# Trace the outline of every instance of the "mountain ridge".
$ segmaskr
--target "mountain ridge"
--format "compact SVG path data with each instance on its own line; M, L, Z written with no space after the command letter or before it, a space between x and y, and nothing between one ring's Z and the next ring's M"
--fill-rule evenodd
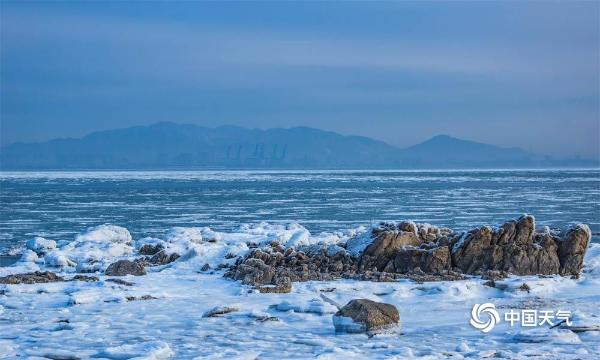
M152 124L92 132L80 138L61 138L31 143L14 143L0 148L0 170L76 169L151 169L192 168L443 168L575 166L598 166L597 162L579 159L560 160L534 154L519 148L506 148L440 134L413 146L399 148L383 141L355 135L346 135L304 126L287 128L251 129L233 125L224 125L212 128L190 124L180 124L172 122L161 122Z

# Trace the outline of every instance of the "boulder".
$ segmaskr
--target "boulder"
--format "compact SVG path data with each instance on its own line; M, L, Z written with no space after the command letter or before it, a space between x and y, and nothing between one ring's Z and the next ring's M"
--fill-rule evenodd
M65 279L52 272L43 272L38 271L31 273L9 275L4 277L0 277L0 284L26 284L45 283L65 281Z
M583 264L583 260L589 243L591 239L591 229L586 225L582 224L578 224L569 229L558 242L558 257L560 264L560 274L565 275L578 275L581 270Z
M356 299L351 301L334 314L333 318L333 322L336 332L357 333L367 333L371 334L388 331L398 326L400 322L399 312L395 306L390 304L381 303L365 299Z
M387 265L397 254L399 250L406 246L419 246L422 242L417 236L416 231L408 231L393 229L389 229L385 228L373 230L372 235L374 239L365 249L362 254L359 265L360 270L375 270L382 271ZM404 225L404 228L408 228L410 225ZM402 226L406 223L401 223Z
M140 263L132 261L126 260L120 260L116 262L109 265L105 272L106 275L111 276L121 276L132 275L139 276L146 275L146 272L144 268Z
M235 268L235 271L230 275L236 280L241 280L242 283L246 285L254 285L252 286L270 284L275 275L275 270L270 266L265 264L263 260L256 258L249 258Z

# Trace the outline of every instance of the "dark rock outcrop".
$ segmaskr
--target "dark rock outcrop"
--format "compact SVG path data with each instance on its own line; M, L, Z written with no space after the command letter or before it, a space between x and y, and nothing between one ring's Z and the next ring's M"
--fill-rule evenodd
M160 251L156 253L149 259L149 263L153 265L165 265L170 263L176 260L180 257L180 255L176 253L167 254L164 250L160 250Z
M0 284L26 284L45 283L65 281L64 278L52 272L45 272L35 271L37 272L30 273L10 275L4 277L0 277Z
M142 264L138 263L140 262L125 260L120 260L116 262L109 265L105 272L106 275L111 276L119 276L132 275L139 276L146 275L146 272Z
M255 286L262 292L289 292L291 288L291 282L317 280L332 280L348 274L355 274L357 266L357 259L344 251L329 255L325 249L307 253L290 249L286 250L270 247L269 248L253 250L247 257L237 262L224 276L237 280L241 280L243 284Z
M451 257L453 269L468 274L478 274L488 270L502 271L518 275L547 275L551 274L570 275L577 275L581 270L584 255L591 237L588 227L583 225L578 225L568 230L562 237L548 231L535 233L535 219L531 216L525 215L517 220L510 221L495 230L490 227L485 226L475 229L456 237L452 243L452 252Z
M333 322L336 332L359 333L375 333L388 331L399 325L400 319L398 310L394 305L377 302L365 299L356 299L351 301L337 312L333 317Z
M154 255L160 251L163 250L163 246L160 244L153 245L149 244L144 244L138 251L140 255L146 255L150 256Z

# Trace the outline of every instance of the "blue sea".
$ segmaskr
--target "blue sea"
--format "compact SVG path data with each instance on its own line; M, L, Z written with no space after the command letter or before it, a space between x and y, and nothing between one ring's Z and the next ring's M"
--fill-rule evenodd
M537 224L559 227L575 222L590 224L596 242L600 227L600 170L453 170L449 171L223 171L113 172L0 172L0 253L5 253L35 236L58 240L72 240L75 235L88 227L108 223L127 227L134 237L159 236L173 226L208 226L221 232L236 229L243 224L262 222L275 223L297 222L313 233L353 228L382 220L412 220L462 230L484 224L494 225L527 213L536 215Z

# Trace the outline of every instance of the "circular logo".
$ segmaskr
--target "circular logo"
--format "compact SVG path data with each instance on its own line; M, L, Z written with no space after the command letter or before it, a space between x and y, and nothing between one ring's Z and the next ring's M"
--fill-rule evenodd
M495 305L491 303L486 303L482 304L475 304L472 309L470 323L473 327L486 333L492 330L496 324L500 321L500 317L498 313L495 308ZM487 316L487 321L482 321L482 314Z

